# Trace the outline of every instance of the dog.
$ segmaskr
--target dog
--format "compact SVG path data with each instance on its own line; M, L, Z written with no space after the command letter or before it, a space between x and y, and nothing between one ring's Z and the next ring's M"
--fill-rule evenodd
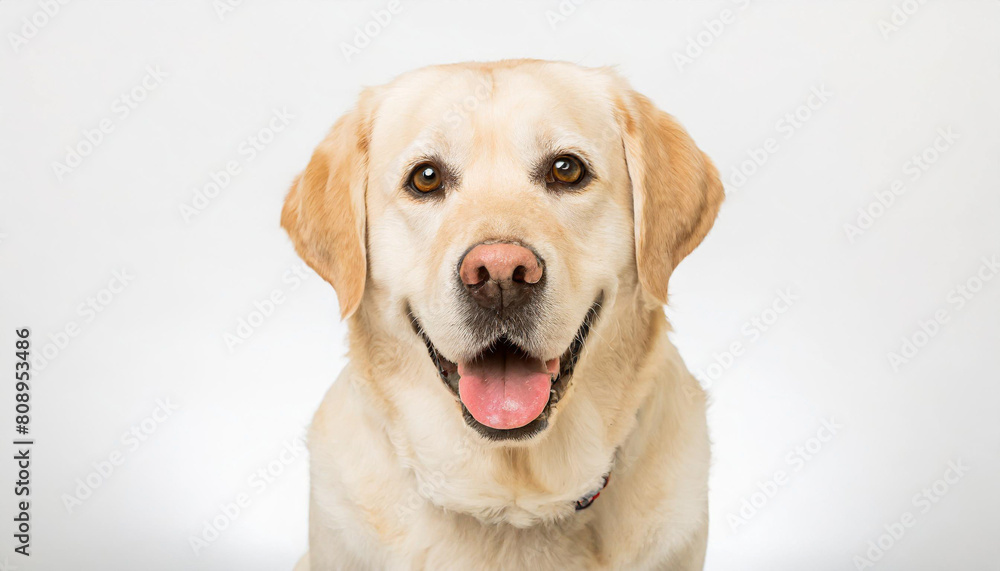
M707 541L707 478L710 456L704 393L667 337L670 327L663 312L671 271L699 244L712 227L724 195L716 168L680 125L612 70L537 59L433 66L403 74L385 86L364 89L355 108L339 119L291 187L280 218L299 255L335 289L342 318L348 320L348 363L322 401L309 429L310 479L309 550L296 569L319 571L350 569L702 569Z

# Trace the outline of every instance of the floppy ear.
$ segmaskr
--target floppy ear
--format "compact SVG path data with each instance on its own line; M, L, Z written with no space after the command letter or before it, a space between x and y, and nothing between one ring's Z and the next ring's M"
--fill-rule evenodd
M659 109L645 96L631 91L619 108L628 173L632 183L636 256L639 280L643 288L661 304L666 304L668 278L678 263L696 247L712 227L724 195L717 169L674 118Z
M369 116L364 96L358 107L339 119L323 142L316 148L306 169L294 181L282 209L281 224L291 238L298 253L315 271L336 289L342 318L350 317L360 304L366 280L365 197L368 162L367 150L370 127Z

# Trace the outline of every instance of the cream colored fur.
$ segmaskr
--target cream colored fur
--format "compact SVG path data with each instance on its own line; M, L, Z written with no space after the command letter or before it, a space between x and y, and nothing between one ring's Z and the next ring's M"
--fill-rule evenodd
M717 172L680 126L611 71L561 63L521 60L432 67L405 74L386 86L365 90L357 107L337 123L289 194L281 220L303 258L335 287L350 328L348 364L319 406L310 433L311 475L310 550L297 569L701 569L706 549L708 448L704 394L667 338L669 327L662 310L670 273L709 231L723 197ZM603 293L602 308L564 398L556 405L548 428L532 439L515 443L489 442L464 423L457 398L441 382L424 345L408 323L409 307L443 355L452 360L470 356L454 274L459 257L472 245L485 240L515 240L532 245L546 262L547 288L551 289L531 351L547 359L564 353L594 300ZM585 155L592 163L596 178L580 192L552 193L528 177L537 159L553 149ZM440 200L415 199L400 188L414 163L427 155L437 157L460 170L460 181ZM573 502L596 488L609 470L611 482L591 508L575 512Z

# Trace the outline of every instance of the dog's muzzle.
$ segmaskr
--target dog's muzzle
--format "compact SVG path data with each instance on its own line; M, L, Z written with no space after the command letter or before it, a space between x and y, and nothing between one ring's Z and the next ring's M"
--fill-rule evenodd
M547 427L554 408L566 393L586 342L600 312L602 296L598 296L588 311L569 347L558 357L546 361L533 355L508 335L499 334L482 350L466 361L452 362L443 356L421 326L418 318L410 310L410 318L415 331L424 342L440 377L459 403L466 423L490 440L518 440L532 437Z

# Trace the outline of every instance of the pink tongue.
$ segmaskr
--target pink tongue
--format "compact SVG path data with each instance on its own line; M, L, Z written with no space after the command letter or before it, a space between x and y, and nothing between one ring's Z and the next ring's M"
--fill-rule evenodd
M496 429L512 429L527 425L540 415L548 401L552 380L559 370L559 357L543 363L540 359L525 357L510 353L501 353L480 360L458 363L459 383L459 395L466 408L478 422Z

